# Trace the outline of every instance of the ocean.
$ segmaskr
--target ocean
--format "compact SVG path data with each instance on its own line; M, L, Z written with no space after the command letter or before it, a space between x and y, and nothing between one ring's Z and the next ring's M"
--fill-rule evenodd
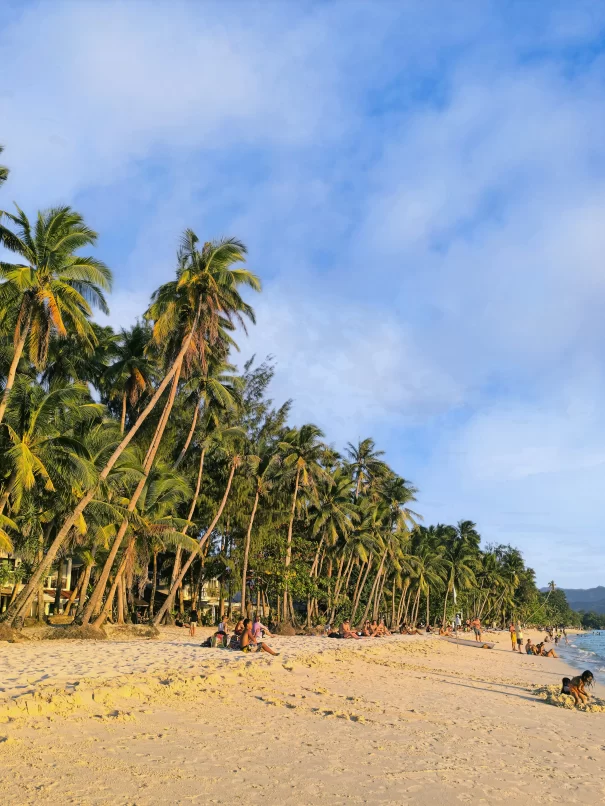
M605 683L605 630L582 634L568 634L569 644L566 645L564 639L559 644L557 651L563 659L579 671L590 669L599 683Z

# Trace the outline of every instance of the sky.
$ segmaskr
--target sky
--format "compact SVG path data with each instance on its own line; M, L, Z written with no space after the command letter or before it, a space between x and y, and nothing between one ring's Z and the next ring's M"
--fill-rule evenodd
M152 290L173 276L178 235L189 226L204 240L230 234L248 244L250 268L262 278L263 293L252 299L258 322L240 342L242 359L272 355L278 365L271 392L277 402L293 398L293 423L315 422L337 449L372 435L394 469L419 487L417 507L427 524L474 520L485 541L520 547L540 583L577 588L604 584L605 396L605 4L586 1L433 3L429 0L211 2L4 2L0 44L0 139L12 174L1 192L0 207L16 201L29 213L57 203L72 204L101 235L95 253L115 272L109 323L125 328L144 312Z

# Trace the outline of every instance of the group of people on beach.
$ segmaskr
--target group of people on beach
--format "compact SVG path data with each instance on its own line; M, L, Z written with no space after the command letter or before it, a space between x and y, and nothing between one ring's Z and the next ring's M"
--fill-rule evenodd
M530 638L528 637L524 647L526 654L547 657L557 658L558 656L554 648L546 646L550 639L550 634L547 634L544 641L534 645ZM523 642L524 638L521 624L518 620L516 623L510 622L509 629L511 640L511 647L513 651L523 652ZM557 633L554 639L555 645L559 643L561 635Z
M219 647L251 653L259 651L263 651L276 657L280 654L262 640L266 636L271 638L271 634L266 626L262 624L257 616L252 619L239 619L232 629L228 617L224 616L218 627L217 631L202 646L208 646Z

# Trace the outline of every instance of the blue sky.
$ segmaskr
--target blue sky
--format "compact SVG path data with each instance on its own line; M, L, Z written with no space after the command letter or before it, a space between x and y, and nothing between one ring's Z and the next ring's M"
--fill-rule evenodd
M330 2L79 3L56 0L52 3L5 3L0 38L0 137L12 174L2 193L4 207L14 198L29 211L63 201L78 207L101 234L98 251L115 272L110 323L128 326L145 308L150 292L172 275L177 237L188 226L203 238L235 234L249 245L250 265L262 278L265 290L254 302L259 324L242 343L242 356L274 354L279 365L272 392L278 400L294 397L294 420L318 422L336 447L371 434L385 451L394 468L421 488L418 507L428 523L475 519L486 541L509 542L521 548L543 584L553 578L560 586L583 587L604 583L603 504L605 484L605 317L605 139L605 5L592 2Z

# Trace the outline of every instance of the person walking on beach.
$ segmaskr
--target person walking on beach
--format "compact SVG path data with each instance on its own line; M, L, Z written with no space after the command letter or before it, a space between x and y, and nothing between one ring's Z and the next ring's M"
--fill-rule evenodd
M476 617L472 620L471 625L473 629L476 641L479 642L481 641L481 623L479 617Z
M509 628L511 640L511 645L512 651L516 651L517 642L516 641L516 633L514 624L511 621Z
M519 653L522 654L523 640L523 634L521 625L520 621L517 621L515 627L517 645Z
M195 638L195 633L198 622L198 614L196 609L192 609L190 615L190 636Z

